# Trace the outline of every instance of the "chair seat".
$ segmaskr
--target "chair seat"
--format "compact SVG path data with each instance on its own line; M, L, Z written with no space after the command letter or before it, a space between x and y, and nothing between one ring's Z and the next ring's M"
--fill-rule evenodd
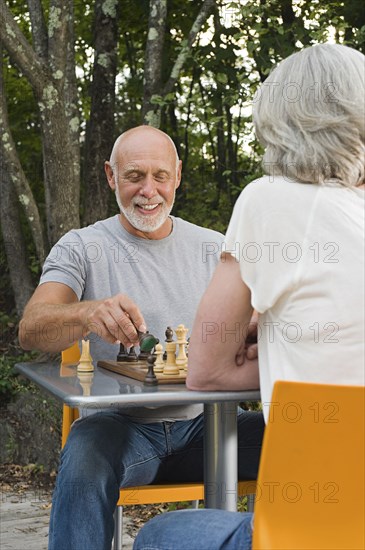
M120 506L130 505L151 504L166 502L173 502L199 500L204 500L204 483L178 483L170 484L148 485L124 488L120 489L120 496L117 505ZM256 481L252 480L240 481L238 484L238 495L243 496L256 493Z

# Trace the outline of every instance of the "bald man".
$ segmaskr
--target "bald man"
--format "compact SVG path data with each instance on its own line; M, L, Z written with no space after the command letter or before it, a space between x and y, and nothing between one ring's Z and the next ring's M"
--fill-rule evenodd
M20 342L25 349L35 348L56 353L88 334L93 361L116 358L120 342L127 346L138 343L137 329L143 332L148 329L163 342L166 325L176 326L181 323L191 328L198 304L218 262L223 236L217 232L197 226L170 214L181 179L181 162L171 138L159 130L146 126L128 130L116 139L109 162L105 163L106 178L114 193L121 213L82 229L70 231L55 245L45 263L39 285L25 310L20 326ZM49 549L100 550L110 548L114 529L113 515L121 486L125 487L152 483L201 481L203 473L203 423L201 405L108 410L85 416L74 424L63 451L53 499L49 540ZM264 425L261 414L239 411L239 477L256 479Z

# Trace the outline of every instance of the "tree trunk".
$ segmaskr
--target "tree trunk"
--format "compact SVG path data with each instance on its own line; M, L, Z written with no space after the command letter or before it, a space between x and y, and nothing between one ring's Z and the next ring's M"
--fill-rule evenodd
M44 176L48 237L51 246L69 229L79 227L79 180L78 143L79 121L77 117L72 118L76 108L74 94L71 88L73 84L72 75L73 67L66 67L69 60L70 46L73 42L72 29L73 5L72 0L51 0L49 10L47 63L43 58L45 45L43 24L36 25L42 18L33 16L33 34L41 33L35 43L43 56L38 55L25 38L4 0L0 0L0 37L12 60L26 76L32 88L39 106L43 145ZM3 153L8 157L10 152L6 149ZM38 3L36 8L41 9Z
M88 225L100 219L106 218L108 214L109 192L104 171L104 162L109 159L115 137L114 124L115 98L115 84L117 68L118 19L117 15L118 0L113 0L106 5L104 0L96 0L95 5L94 32L94 59L93 78L91 86L91 107L90 118L86 128L84 173L85 193L83 220L83 225Z
M203 116L206 126L208 134L210 147L211 149L211 154L213 161L214 170L217 171L217 157L215 144L214 139L212 132L212 124L210 123L207 111L204 108L203 112ZM200 75L199 78L199 88L203 104L207 103L207 99Z
M9 124L6 97L3 80L3 58L1 44L0 42L0 59L1 63L0 70L0 133L2 137L0 141L0 154L3 161L1 166L6 167L7 173L11 180L18 200L22 206L28 222L36 249L38 260L42 264L45 258L47 249L44 237L42 225L37 205L30 186L22 168L16 149Z
M232 137L232 116L229 105L225 104L225 112L227 123L227 140L226 138L227 146L226 144L227 152L227 160L228 168L230 171L230 177L226 179L229 180L234 187L238 186L237 161L237 157L235 156L235 152ZM231 186L227 186L229 194L231 200Z
M150 0L150 9L149 28L146 48L145 63L144 97L142 113L145 124L152 125L156 127L160 127L161 117L161 110L164 97L172 92L177 81L180 75L181 70L187 59L198 34L212 12L216 5L216 0L204 0L200 10L192 26L186 39L182 41L182 47L175 61L169 77L163 86L161 81L162 67L162 51L164 38L163 33L166 23L166 0ZM163 96L161 104L156 104L154 100L159 96Z
M150 6L148 32L145 55L144 78L144 93L142 113L143 119L145 124L159 128L161 121L161 107L154 103L154 98L162 93L161 79L162 71L162 60L167 11L167 4L166 0L150 0Z
M28 7L31 21L32 33L32 37L33 41L34 49L38 56L45 61L47 60L48 50L48 40L47 31L41 0L27 0Z
M0 155L0 218L1 228L11 283L12 287L18 316L22 315L25 306L33 293L34 288L31 273L28 265L26 248L19 219L18 202L14 187L3 161L3 155Z
M192 103L191 100L197 76L197 70L195 66L194 66L189 90L189 94L187 100L188 107L187 109L187 113L184 131L184 151L183 168L183 172L187 171L188 166L189 152L189 129Z
M52 73L47 72L41 95L36 95L40 109L40 117L43 142L48 240L52 245L69 230L80 226L79 213L80 172L78 139L79 131L79 117L75 115L76 101L73 76L74 72L73 25L73 0L52 0L50 4L48 27L48 63ZM70 67L70 50L73 54Z
M73 166L72 159L73 152L71 138L69 131L69 122L65 114L65 105L56 92L56 88L49 83L46 90L54 92L49 100L46 99L41 112L41 125L44 157L45 161L45 190L48 239L51 245L58 241L68 230L79 227L79 192L78 167Z
M171 93L180 75L181 70L190 52L198 34L216 7L216 0L204 0L200 10L189 32L187 39L182 42L183 46L180 51L176 59L168 80L166 83L163 91L164 95Z

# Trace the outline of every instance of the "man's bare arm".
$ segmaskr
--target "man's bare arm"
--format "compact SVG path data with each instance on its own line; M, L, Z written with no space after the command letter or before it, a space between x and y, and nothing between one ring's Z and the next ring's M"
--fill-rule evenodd
M121 294L102 300L79 302L75 293L70 287L61 283L43 283L37 288L25 309L19 328L19 337L21 346L25 349L38 349L43 351L58 352L68 347L77 340L92 332L97 334L106 341L112 343L121 342L126 345L131 345L138 340L136 327L143 333L146 329L143 317L137 306L125 295Z

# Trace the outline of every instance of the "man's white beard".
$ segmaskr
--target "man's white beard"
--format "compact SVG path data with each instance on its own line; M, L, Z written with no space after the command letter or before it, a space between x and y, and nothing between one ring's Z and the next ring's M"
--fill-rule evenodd
M137 199L133 199L128 207L123 207L120 197L118 186L115 186L115 194L118 205L121 212L133 227L138 230L144 232L152 232L157 230L161 227L168 217L172 209L175 197L174 196L170 206L168 206L165 200L158 195L154 198L160 202L159 213L152 218L139 214L134 205L138 202L143 205L145 201L137 201ZM147 200L144 204L148 204Z

